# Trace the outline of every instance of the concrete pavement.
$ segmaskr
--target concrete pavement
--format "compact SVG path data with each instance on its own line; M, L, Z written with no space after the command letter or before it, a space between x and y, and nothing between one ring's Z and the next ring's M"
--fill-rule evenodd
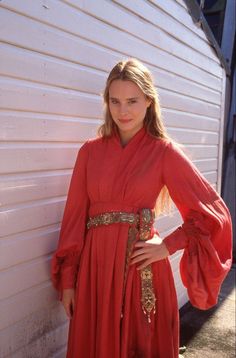
M199 310L193 307L188 302L180 311L180 345L188 347L183 354L184 358L236 358L235 341L235 282L236 266L234 263L221 288L218 303L216 306L206 311Z

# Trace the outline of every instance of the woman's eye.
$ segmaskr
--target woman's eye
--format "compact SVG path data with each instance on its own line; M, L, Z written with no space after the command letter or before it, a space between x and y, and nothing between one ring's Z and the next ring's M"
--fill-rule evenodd
M135 100L131 100L133 101L128 101L128 104L132 104L138 102ZM114 104L118 104L119 102L115 100L111 100L111 103Z

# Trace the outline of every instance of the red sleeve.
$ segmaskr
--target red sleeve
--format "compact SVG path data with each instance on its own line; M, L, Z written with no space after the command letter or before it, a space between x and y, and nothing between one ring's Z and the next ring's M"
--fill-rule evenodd
M178 209L183 219L183 224L166 237L165 236L164 241L170 254L180 249L184 249L183 255L180 262L180 272L183 283L187 289L190 301L193 306L202 309L207 309L213 306L217 303L218 296L221 285L232 264L232 223L229 211L223 200L210 184L203 176L197 168L177 145L172 142L168 142L165 151L163 161L163 182L168 188L170 195Z
M62 290L66 288L75 288L76 278L81 252L83 247L88 213L89 201L86 184L86 166L88 155L88 142L83 144L78 153L71 179L61 227L58 245L57 249L53 255L51 262L51 277L53 285L60 293L60 300L61 296Z

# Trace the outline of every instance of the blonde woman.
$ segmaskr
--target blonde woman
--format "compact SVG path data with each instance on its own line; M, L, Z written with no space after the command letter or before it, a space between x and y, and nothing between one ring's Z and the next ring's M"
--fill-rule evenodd
M52 258L52 278L54 286L60 293L60 299L70 320L67 354L68 358L177 358L179 349L179 323L177 299L169 258L176 250L185 249L180 264L181 278L188 291L190 301L196 308L207 309L216 304L220 286L231 266L232 224L229 212L223 200L198 170L176 142L169 138L163 124L158 97L150 71L136 58L118 62L108 76L104 93L104 122L99 129L98 137L86 141L79 150L72 177L62 223L58 247ZM154 227L155 215L169 208L170 198L174 201L183 219L183 224L163 239Z

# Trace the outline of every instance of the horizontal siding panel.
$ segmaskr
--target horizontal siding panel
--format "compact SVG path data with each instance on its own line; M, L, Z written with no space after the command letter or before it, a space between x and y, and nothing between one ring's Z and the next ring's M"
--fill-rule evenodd
M174 269L177 269L178 272L178 268L179 262L182 256L183 252L183 250L180 250L177 252L172 256L170 258L172 266L176 268Z
M197 161L194 163L196 166L200 171L200 172L209 171L217 171L218 165L218 159L204 159L206 160L201 160Z
M36 286L32 286L30 289L19 292L15 295L1 301L0 310L0 318L1 316L0 325L0 329L3 329L12 325L30 315L39 310L43 309L51 304L55 303L58 298L57 292L53 289L50 281L48 281ZM15 309L18 308L20 307L20 309Z
M39 53L43 55L49 55L57 59L66 60L75 63L106 71L112 67L114 63L120 60L121 54L117 53L93 43L87 41L77 36L70 35L46 25L37 22L29 18L26 18L1 8L2 18L2 29L0 35L0 40L27 50L31 50ZM218 79L212 76L213 81L216 85ZM30 28L31 36L27 36ZM11 31L9 31L9 22L11 25ZM12 28L17 23L17 29ZM3 29L7 30L4 33Z
M80 93L76 91L68 89L61 89L44 85L34 84L28 82L11 80L7 79L3 80L0 79L0 86L2 89L2 94L0 100L0 106L4 109L12 109L20 111L24 110L56 114L62 113L65 115L88 117L93 117L97 118L102 113L102 105L99 97L91 94Z
M31 230L21 233L17 233L6 238L1 238L0 249L0 270L7 269L12 266L15 266L22 263L32 260L41 256L45 256L54 251L56 248L58 241L60 226L59 224L48 226L39 229Z
M220 110L220 106L213 104L210 103L206 101L203 101L184 96L180 94L175 93L171 93L168 91L164 90L160 90L159 93L160 100L161 106L168 108L174 109L181 110L185 112L187 107L188 111L188 112L201 115L205 115L208 117L216 118L219 119L221 114Z
M186 291L182 290L177 293L178 295L178 303L179 309L188 301L188 297Z
M188 296L187 293L187 291L181 279L181 277L179 271L176 271L175 272L174 276L176 288L177 294L181 294L183 291L187 294L185 295ZM176 265L175 271L176 270L177 270L177 266L179 269L179 265ZM180 255L179 260L180 262L181 257Z
M211 171L204 175L207 180L211 183L214 183L214 185L212 184L214 188L216 188L217 176L217 171Z
M0 188L1 206L9 205L38 200L61 196L65 196L67 194L69 183L71 178L72 170L67 170L61 171L57 171L45 172L42 173L38 172L25 174L15 174L2 176L0 183Z
M47 115L40 113L12 112L0 111L0 139L10 141L31 141L66 142L70 138L70 143L75 142L83 142L89 138L96 136L97 128L101 121L94 119L76 118L59 115Z
M168 234L168 230L173 230L173 227L177 227L177 226L181 225L182 220L179 212L175 206L172 206L176 209L170 214L172 215L162 215L157 219L156 223L156 227L161 237L167 236Z
M186 5L184 0L172 0L174 1L180 5L182 7L187 10L188 10L188 9L187 5ZM155 3L158 1L156 0L148 0L154 3Z
M12 267L8 270L2 271L0 277L0 281L1 287L4 287L4 290L1 290L0 295L0 299L5 299L14 295L21 291L31 288L35 285L38 285L48 280L50 271L50 266L51 256L46 257L41 257L28 262L17 265L17 267Z
M1 358L10 356L11 357L15 356L14 352L18 351L24 347L28 347L32 344L34 344L38 341L38 337L42 339L42 335L47 334L52 330L52 331L61 326L61 327L68 323L63 307L57 303L47 305L42 309L36 311L11 325L10 327L6 327L4 331L1 331L0 338L0 354ZM51 357L51 355L41 355L40 352L34 352L34 354L30 354L25 351L25 357ZM61 338L61 342L57 342L58 346L63 345L66 338L66 334L63 340ZM46 339L44 343L46 345ZM50 316L50 320L48 319Z
M169 11L164 13L160 5L157 11L153 11L153 6L146 1L138 0L135 3L124 0L117 0L114 5L112 2L101 2L87 1L82 4L79 0L64 0L65 3L71 4L85 11L95 17L121 30L132 34L145 42L147 42L172 54L205 69L210 70L209 72L220 76L219 61L215 53L211 51L208 44L192 32L192 39L189 35L189 30L180 22L176 21L176 17L170 16ZM173 1L166 1L171 8ZM184 17L187 16L185 11ZM116 4L122 5L117 6Z
M197 145L192 145L186 144L183 150L199 169L199 170L203 172L208 171L213 169L204 169L201 166L200 160L204 160L208 161L216 159L218 154L218 147L214 145L201 145L195 144Z
M184 285L183 284L179 271L180 270L176 271L174 272L176 272L174 277L176 284L176 290L178 295L179 293L179 295L184 292L185 292L187 298L188 296L187 291ZM180 263L181 256L179 257L179 261ZM178 267L179 269L179 264Z
M176 289L178 300L178 305L180 309L181 307L181 306L189 300L187 290L183 284L181 280L180 276L174 276L174 277L176 284ZM184 302L180 302L183 300L184 300Z
M184 250L181 250L177 253L173 254L170 260L173 272L174 272L174 277L176 284L176 285L177 291L179 287L183 288L183 285L180 273L180 262L182 258Z
M103 90L104 85L106 78L106 72L98 70L63 60L27 50L3 43L0 43L1 73L7 76L39 83L42 83L63 88L68 88L80 91L96 94L100 94ZM160 69L158 70L153 66L149 64L148 66L152 72L155 84L160 89L164 89L177 92L182 94L214 103L219 105L221 102L221 94L217 86L214 90L202 85L195 83L195 79L186 79ZM27 64L25 60L26 55L28 59ZM16 61L18 65L15 66Z
M220 105L221 101L220 82L215 89L209 88L208 86L202 85L194 81L196 80L194 77L187 79L179 76L170 72L165 71L161 69L157 69L151 65L147 64L149 68L152 72L155 84L157 86L157 90L164 89L185 95L188 97L196 98L204 101L207 99L210 103L214 103ZM211 78L209 82L211 83Z
M189 33L193 33L193 34L197 35L196 42L199 38L205 42L201 45L204 46L204 53L208 54L209 56L216 57L215 53L210 46L205 34L200 27L194 24L192 18L188 14L188 8L183 0L172 0L168 1L164 0L147 0L152 5L153 13L149 12L150 21L152 21L158 25L158 23L156 20L156 13L161 9L165 13L164 16L168 14L181 24L183 24L183 38L186 43L188 43L190 47L193 44L189 40ZM172 31L173 34L175 34L175 26L171 27L169 31ZM182 37L181 32L180 34L180 40ZM114 0L112 1L118 1ZM165 30L168 31L168 29ZM217 59L214 60L217 61Z
M53 170L65 168L73 168L79 148L78 147L72 148L60 148L58 145L58 148L42 147L35 147L30 145L21 147L17 144L9 148L5 148L0 150L0 160L3 164L2 172L3 174L12 173L16 173L34 171L49 170Z
M14 0L5 0L3 6L27 16L55 27L67 32L74 34L103 45L105 47L128 54L130 48L134 51L138 44L142 43L143 48L147 46L159 49L168 50L171 55L176 55L186 62L189 62L200 67L216 76L221 77L221 70L218 64L214 61L203 55L189 46L184 45L181 41L176 41L176 38L167 34L158 28L134 15L133 13L129 14L113 4L108 2L97 2L87 1L83 6L86 12L92 11L92 16L80 12L79 8L75 9L66 5L61 2L51 0L48 12L40 3L35 2L33 6L29 0L22 2ZM163 17L160 10L157 14L159 22L164 29L173 27L173 18L168 16ZM175 21L175 32L182 33L183 26ZM81 1L71 0L66 3L80 4ZM115 28L116 28L112 38L109 33ZM103 21L97 20L101 16ZM141 12L142 3L139 6ZM172 23L168 25L168 19ZM140 56L140 49L138 49L139 54ZM158 48L154 45L158 44ZM111 26L107 25L111 23Z
M187 291L182 282L180 274L178 269L179 265L176 265L176 267L172 268L172 271L175 270L174 273L174 278L175 284L177 295L178 297L181 293L185 292L186 296L186 298L187 298L185 302L188 300L188 296ZM181 256L180 258L179 256L179 262L180 260ZM172 267L172 264L171 265Z
M82 13L73 12L72 18L76 15L76 21L70 33L66 33L61 30L49 26L17 14L2 8L3 17L2 30L0 36L0 40L22 47L64 59L70 60L78 63L96 68L100 68L107 71L123 56L128 56L132 47L132 56L140 58L144 62L149 63L151 58L155 58L156 65L161 68L185 78L194 78L197 83L203 84L213 89L219 88L221 79L185 61L171 55L142 41L120 31L114 31L111 37L112 28L108 29L108 36L104 36L108 26L96 29L97 20ZM87 37L88 33L92 36L99 35L98 39L91 38L92 43L79 37L83 36ZM8 31L9 24L17 23L17 31ZM106 47L100 48L104 38L109 42ZM28 29L31 28L31 36L28 36ZM116 43L120 46L116 49L113 48ZM82 36L78 31L84 31ZM104 26L99 21L99 26ZM114 57L109 53L114 52ZM100 49L96 55L96 50ZM80 23L79 28L76 24ZM71 16L68 21L71 22ZM175 66L172 65L174 60Z
M218 133L220 128L220 123L219 119L213 119L208 117L204 115L202 116L191 113L177 111L174 109L169 108L167 109L162 109L162 111L164 122L167 127L173 127L190 129L206 130Z
M106 73L103 71L64 60L13 46L5 43L0 43L1 73L5 76L13 77L20 79L28 80L34 82L42 83L63 88L67 88L91 93L98 94L102 91L106 77ZM24 60L27 56L27 62ZM19 64L15 67L15 63Z
M65 198L52 198L54 199L39 200L30 204L25 203L3 208L4 211L1 212L0 220L1 226L1 236L5 236L26 231L45 226L56 224L61 221L65 203Z
M168 128L168 132L170 136L178 142L179 142L183 144L205 144L210 146L211 145L217 145L219 140L219 134L217 133L206 131L196 131L198 130L193 131L192 129L172 128Z

